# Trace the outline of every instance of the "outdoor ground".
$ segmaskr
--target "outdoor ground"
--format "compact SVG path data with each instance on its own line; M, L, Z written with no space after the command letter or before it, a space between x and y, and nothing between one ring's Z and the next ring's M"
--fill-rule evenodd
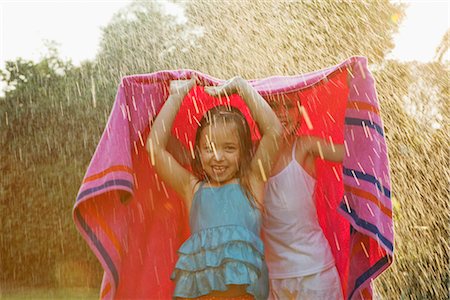
M55 300L59 299L70 300L84 300L99 299L99 289L77 288L10 288L4 289L2 286L0 289L0 299L10 300L41 299Z

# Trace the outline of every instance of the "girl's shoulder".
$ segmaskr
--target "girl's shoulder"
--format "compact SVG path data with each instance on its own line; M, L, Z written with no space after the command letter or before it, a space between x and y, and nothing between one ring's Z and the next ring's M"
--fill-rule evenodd
M265 175L266 177L266 181L263 181L259 179L259 177L253 174L249 174L249 181L251 190L256 202L260 204L258 205L263 205L264 201L264 195L265 185L270 175L270 174Z
M206 182L201 180L197 178L192 178L191 184L192 196L192 197L196 197L195 196L204 186L205 188Z

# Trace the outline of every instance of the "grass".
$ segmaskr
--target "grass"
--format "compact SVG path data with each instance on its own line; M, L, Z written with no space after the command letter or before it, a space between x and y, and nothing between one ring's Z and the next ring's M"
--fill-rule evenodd
M8 289L6 290L0 289L0 299L10 300L41 299L49 299L53 300L61 299L68 300L75 299L79 300L83 299L87 300L94 299L99 299L99 289L85 288L39 288L22 287L18 288Z

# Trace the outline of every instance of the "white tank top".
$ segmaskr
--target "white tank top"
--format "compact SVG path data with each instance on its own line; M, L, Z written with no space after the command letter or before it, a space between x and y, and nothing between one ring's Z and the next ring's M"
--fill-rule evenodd
M270 278L285 278L309 275L322 271L334 265L334 259L329 245L318 222L315 204L313 196L316 180L305 171L295 158L295 142L292 151L292 161L279 173L269 179L266 185L265 198L266 213L263 219L263 230L265 242L265 249Z

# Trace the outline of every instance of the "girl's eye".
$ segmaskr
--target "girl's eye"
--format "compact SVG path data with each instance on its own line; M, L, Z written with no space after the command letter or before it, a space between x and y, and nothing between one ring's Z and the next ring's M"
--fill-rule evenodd
M224 148L226 149L225 150L228 152L234 152L236 149L236 147L232 146L228 146Z

